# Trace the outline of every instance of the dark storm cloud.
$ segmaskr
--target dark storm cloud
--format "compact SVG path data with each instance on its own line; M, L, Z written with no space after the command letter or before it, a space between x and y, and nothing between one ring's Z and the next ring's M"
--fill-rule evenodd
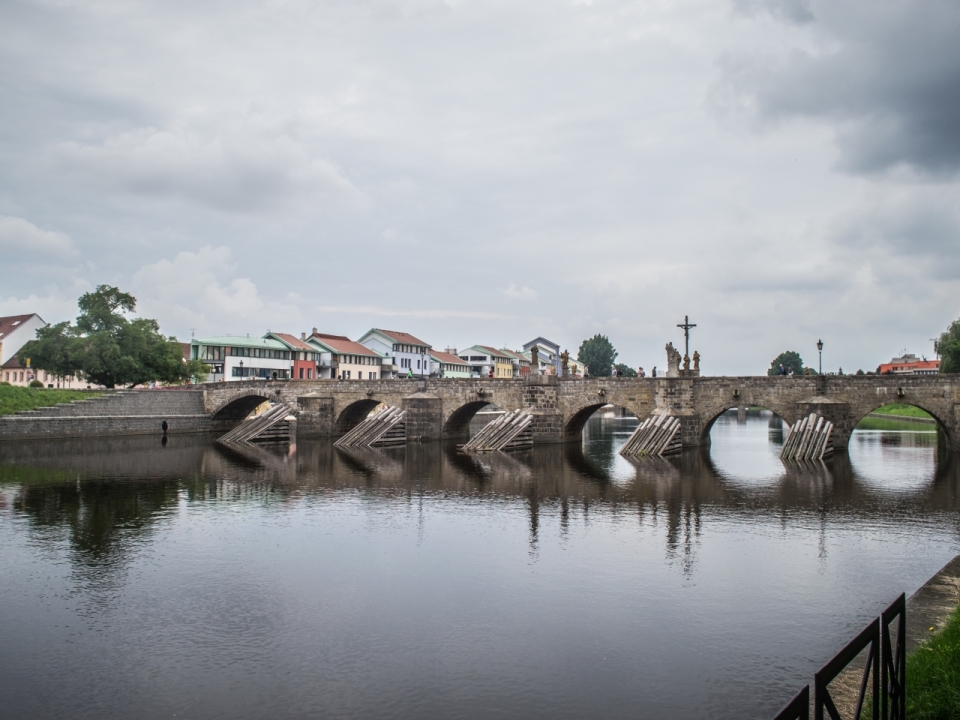
M960 2L942 0L920 3L895 0L888 2L819 2L811 5L811 21L800 33L793 48L727 57L724 62L725 78L741 101L753 108L760 120L767 122L800 117L823 119L834 125L842 169L856 173L874 173L905 163L926 174L950 174L960 168ZM779 19L797 22L799 5L736 0L736 8L754 13L763 6Z

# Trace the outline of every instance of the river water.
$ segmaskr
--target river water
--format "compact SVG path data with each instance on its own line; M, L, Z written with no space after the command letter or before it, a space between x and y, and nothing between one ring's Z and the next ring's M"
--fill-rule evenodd
M452 445L434 443L380 451L342 453L326 441L301 441L294 452L227 452L199 437L148 438L0 445L0 700L4 718L769 718L850 638L900 592L913 592L960 550L960 506L957 457L937 454L935 434L911 425L855 431L849 453L808 469L787 468L775 457L782 434L763 413L738 424L735 411L717 420L710 450L685 452L679 459L630 462L616 454L636 421L591 419L581 445L542 447L512 455L461 456Z

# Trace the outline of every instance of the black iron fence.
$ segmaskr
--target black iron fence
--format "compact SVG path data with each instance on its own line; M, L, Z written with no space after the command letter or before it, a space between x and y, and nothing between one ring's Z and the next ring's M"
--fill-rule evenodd
M904 720L905 713L906 637L906 596L902 594L879 617L875 619L832 659L817 672L814 679L813 704L815 720L843 720L830 691L830 685L857 657L866 651L866 659L860 681L855 709L849 720L860 720L866 704L872 720ZM777 716L774 720L810 720L811 694L809 685L803 688ZM896 622L896 642L892 639L891 628Z

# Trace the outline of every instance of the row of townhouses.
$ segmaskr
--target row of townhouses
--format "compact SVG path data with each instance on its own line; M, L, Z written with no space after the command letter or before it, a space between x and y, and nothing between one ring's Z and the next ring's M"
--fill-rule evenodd
M199 359L209 367L209 381L236 381L246 379L323 379L364 380L406 377L459 378L522 378L530 373L532 348L537 347L539 371L543 374L561 374L560 345L539 336L518 350L476 345L461 351L447 347L442 352L409 333L373 328L356 341L341 335L322 333L314 327L310 335L267 332L263 337L221 336L194 340L185 347L185 358ZM35 338L37 330L47 324L38 314L0 317L0 381L23 387L36 380L50 387L87 387L88 383L78 377L56 378L48 372L31 368L28 359L21 363L18 353L25 343ZM571 376L582 376L584 368L571 358L568 365Z
M263 337L223 336L192 340L191 357L207 364L210 371L209 380L214 382L250 379L318 379L369 380L407 377L424 378L522 378L530 373L532 348L537 346L539 371L545 374L558 374L562 371L559 345L539 336L525 345L522 350L497 349L491 346L476 345L459 352L454 348L436 350L429 344L406 332L373 328L356 341L345 336L322 333L314 327L311 334L301 333L299 337L287 333L267 332ZM582 376L583 367L571 359L568 365L571 375Z
M210 368L209 381L236 381L246 379L323 379L366 380L404 377L461 378L521 378L530 374L533 348L537 349L539 372L543 374L562 374L561 350L559 345L542 337L534 338L518 351L479 344L460 351L449 347L440 351L409 333L373 328L355 342L346 336L321 333L314 327L310 336L267 331L263 337L225 336L196 340L184 345L184 358L200 359ZM36 331L48 325L38 314L0 317L0 382L24 386L36 380L49 387L81 388L90 386L80 377L55 378L50 372L31 368L27 358L22 364L17 354L26 342L35 339ZM929 374L939 372L939 361L906 354L876 368L878 374ZM572 377L583 377L586 367L571 358L568 362L568 371Z

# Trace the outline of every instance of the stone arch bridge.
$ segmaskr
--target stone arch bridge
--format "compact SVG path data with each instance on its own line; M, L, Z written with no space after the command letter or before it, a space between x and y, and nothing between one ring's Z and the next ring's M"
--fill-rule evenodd
M710 428L723 411L742 406L763 406L791 424L813 411L835 423L834 447L845 450L851 432L865 415L889 403L908 403L928 411L937 421L949 448L960 451L960 375L850 376L623 378L562 379L554 376L501 380L494 379L251 381L208 384L183 392L201 392L210 429L219 432L235 425L264 400L282 399L297 410L300 436L340 435L362 420L380 402L406 409L407 437L429 439L467 437L470 419L490 403L504 410L529 409L533 415L534 443L553 443L577 440L589 416L607 403L622 407L641 417L665 412L681 418L683 446L708 445Z

